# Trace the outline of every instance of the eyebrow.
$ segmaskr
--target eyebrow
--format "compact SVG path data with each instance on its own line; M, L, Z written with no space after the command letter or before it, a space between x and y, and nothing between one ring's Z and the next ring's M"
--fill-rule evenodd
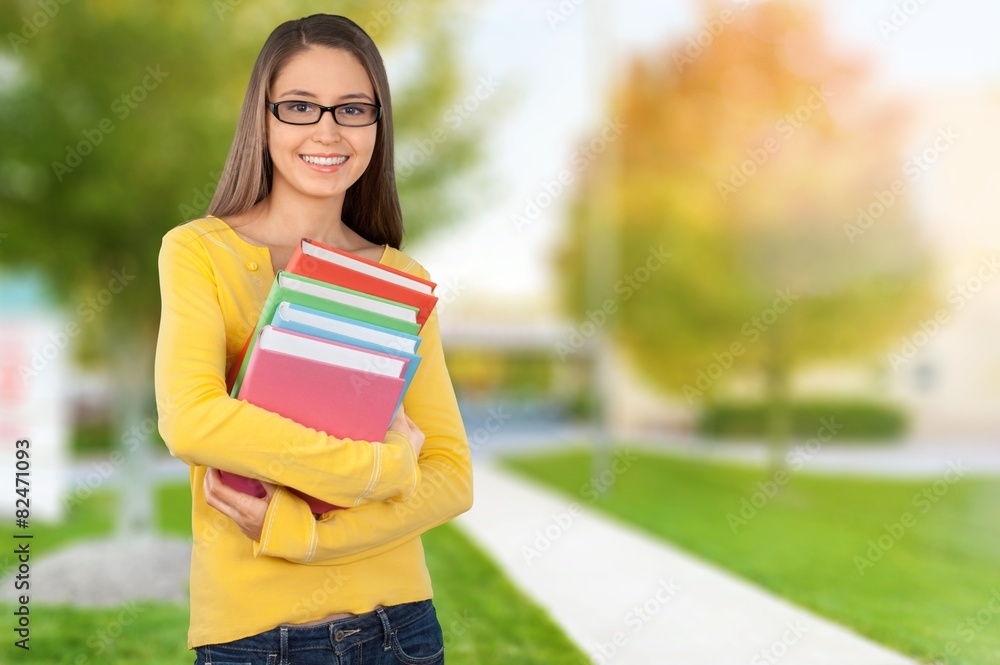
M294 95L316 99L317 99L317 95L308 91L297 89L293 89L283 93L278 97L285 97L289 95ZM339 100L358 99L366 99L373 103L374 103L374 99L366 93L351 93L340 96Z

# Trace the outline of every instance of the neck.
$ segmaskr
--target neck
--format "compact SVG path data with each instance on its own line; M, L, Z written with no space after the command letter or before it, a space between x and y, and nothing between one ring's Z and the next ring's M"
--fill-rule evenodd
M288 191L276 182L276 186L262 202L257 232L265 242L281 246L295 246L303 236L337 248L346 250L357 245L357 235L344 224L341 218L344 199L343 195L335 199L318 199L303 197Z

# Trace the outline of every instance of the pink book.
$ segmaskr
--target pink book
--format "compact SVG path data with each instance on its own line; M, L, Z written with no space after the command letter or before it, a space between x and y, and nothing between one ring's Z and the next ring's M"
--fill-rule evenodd
M250 359L238 398L335 437L381 442L387 432L405 382L404 377L408 359L322 339L292 331L272 328L269 324L263 328ZM259 497L266 496L263 487L258 480L223 471L220 475L224 483L240 491ZM305 499L314 513L323 513L337 507L296 490L288 488Z

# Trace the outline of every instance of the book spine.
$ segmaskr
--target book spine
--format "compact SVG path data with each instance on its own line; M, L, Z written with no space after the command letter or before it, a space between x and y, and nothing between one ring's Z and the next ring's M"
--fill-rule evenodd
M238 398L240 388L242 384L250 358L260 333L264 326L269 324L279 304L286 299L286 290L279 286L276 279L258 315L257 323L246 344L246 350L240 361L240 366L230 393L231 397Z

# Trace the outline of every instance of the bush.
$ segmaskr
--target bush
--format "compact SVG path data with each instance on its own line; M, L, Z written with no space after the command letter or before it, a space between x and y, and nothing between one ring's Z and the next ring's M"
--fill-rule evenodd
M105 455L111 452L115 440L112 426L106 422L94 422L96 423L79 424L73 427L70 444L70 451L74 457L82 455Z
M806 438L815 436L824 418L844 426L836 434L836 440L887 440L899 438L906 432L907 418L904 409L895 405L870 401L827 399L794 402L790 404L791 432L794 438ZM764 402L716 402L706 406L700 417L697 428L700 435L712 438L763 438L766 434L768 418L768 405Z

